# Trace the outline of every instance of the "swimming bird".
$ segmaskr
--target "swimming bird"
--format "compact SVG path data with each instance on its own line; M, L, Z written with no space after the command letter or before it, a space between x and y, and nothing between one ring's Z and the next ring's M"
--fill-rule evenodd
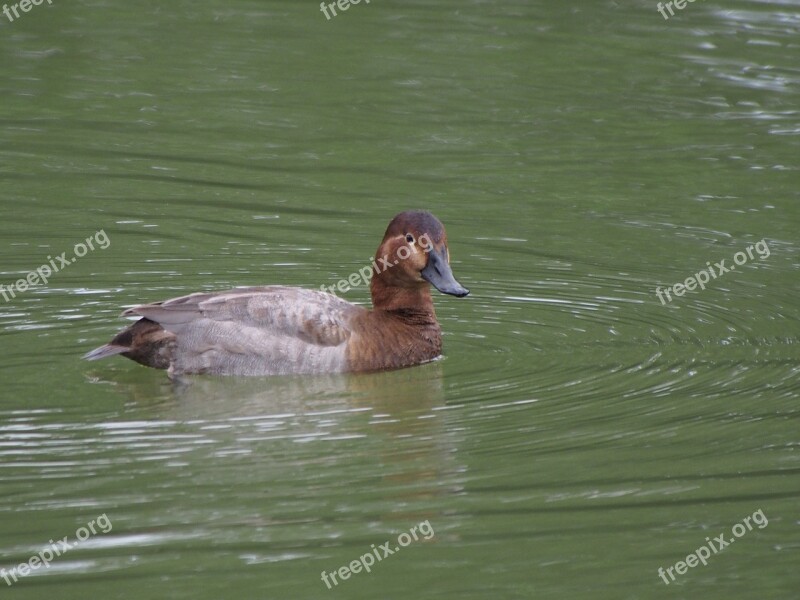
M86 360L95 360L119 354L151 368L166 369L171 378L189 374L260 376L271 375L362 372L402 368L427 362L441 356L442 341L429 286L443 293L463 298L470 292L456 281L452 273L445 229L438 219L427 211L405 211L392 218L371 265L370 291L373 306L371 310L344 300L328 292L278 285L238 288L222 292L198 293L126 309L121 315L142 317L105 344L83 356Z

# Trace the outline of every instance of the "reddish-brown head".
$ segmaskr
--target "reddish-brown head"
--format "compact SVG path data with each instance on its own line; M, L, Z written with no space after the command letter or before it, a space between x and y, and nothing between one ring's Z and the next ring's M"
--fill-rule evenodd
M440 221L430 213L425 211L406 211L395 216L390 223L376 254L371 287L374 302L378 308L376 293L380 296L398 296L413 299L414 294L421 294L429 298L428 283L443 293L463 298L470 292L456 281L450 268L446 233Z

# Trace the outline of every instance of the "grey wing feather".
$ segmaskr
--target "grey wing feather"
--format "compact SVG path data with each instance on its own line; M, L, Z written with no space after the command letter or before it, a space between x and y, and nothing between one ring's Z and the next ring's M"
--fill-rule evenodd
M306 289L281 286L266 286L236 289L224 292L196 293L160 302L133 307L123 312L124 316L140 315L157 322L168 331L178 334L187 326L202 318L213 321L238 323L244 328L254 327L269 335L295 337L307 343L326 346L334 346L343 343L349 336L347 325L351 313L362 309L330 294Z

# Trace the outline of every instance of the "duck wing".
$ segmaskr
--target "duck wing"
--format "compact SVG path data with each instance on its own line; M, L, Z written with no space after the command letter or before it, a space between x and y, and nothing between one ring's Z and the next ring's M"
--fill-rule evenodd
M346 357L347 341L351 335L350 322L357 314L367 310L327 293L285 286L264 286L209 293L197 293L160 302L133 307L123 312L124 316L143 316L176 335L176 347L171 371L176 374L197 373L264 375L293 373L338 372L347 370Z

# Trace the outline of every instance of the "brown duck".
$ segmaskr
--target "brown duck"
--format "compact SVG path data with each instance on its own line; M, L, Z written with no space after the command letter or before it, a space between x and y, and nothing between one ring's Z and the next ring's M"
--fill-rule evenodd
M432 360L441 355L441 328L436 318L429 285L446 294L463 298L470 292L456 281L450 268L446 234L443 225L432 214L422 211L406 211L392 218L376 254L370 286L373 310L366 309L325 292L285 286L250 287L211 293L198 293L127 309L122 315L142 317L106 344L86 354L84 359L95 360L118 354L150 367L167 370L170 377L185 374L263 375L361 372L407 367Z

